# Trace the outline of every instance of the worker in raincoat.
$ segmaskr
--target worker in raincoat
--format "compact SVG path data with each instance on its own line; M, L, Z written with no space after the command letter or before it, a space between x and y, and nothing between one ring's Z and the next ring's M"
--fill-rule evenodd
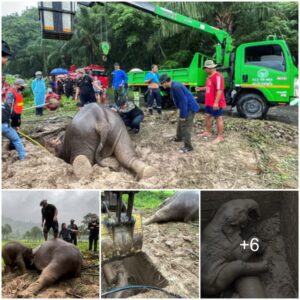
M43 114L43 106L45 105L46 85L42 75L42 72L38 71L35 74L36 78L32 81L31 87L34 97L34 101L36 109L36 115L38 116L42 116Z

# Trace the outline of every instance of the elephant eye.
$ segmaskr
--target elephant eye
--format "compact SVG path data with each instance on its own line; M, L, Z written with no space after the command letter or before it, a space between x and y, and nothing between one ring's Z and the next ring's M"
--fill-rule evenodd
M257 210L255 209L250 209L248 212L248 214L249 218L254 219L258 219L259 216Z

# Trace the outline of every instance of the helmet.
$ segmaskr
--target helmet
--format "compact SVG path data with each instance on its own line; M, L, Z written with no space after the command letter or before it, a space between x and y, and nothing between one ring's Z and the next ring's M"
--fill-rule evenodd
M161 84L167 82L171 80L170 76L166 74L162 74L159 79Z
M11 52L9 45L3 40L2 41L2 56L10 56L12 55Z
M35 74L35 76L40 76L38 75L42 76L42 72L41 71L37 71Z
M27 85L23 79L19 78L15 80L14 84L16 85L25 86L23 87L27 86Z

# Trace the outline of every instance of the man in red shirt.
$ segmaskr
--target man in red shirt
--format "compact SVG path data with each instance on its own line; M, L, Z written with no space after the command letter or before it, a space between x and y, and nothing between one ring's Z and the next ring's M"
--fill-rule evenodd
M223 110L226 106L226 103L224 93L224 79L222 75L216 70L216 64L211 60L206 60L204 66L204 68L208 76L205 87L200 87L195 90L200 91L205 90L205 128L204 132L199 135L202 137L211 137L212 118L214 117L216 120L217 132L217 136L213 143L217 144L224 140L223 134L224 128L223 114Z

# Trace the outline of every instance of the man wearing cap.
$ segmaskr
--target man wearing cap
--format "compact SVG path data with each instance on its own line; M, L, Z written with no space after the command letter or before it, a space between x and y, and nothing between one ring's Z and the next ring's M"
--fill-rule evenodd
M24 160L26 157L26 152L22 142L18 134L17 133L10 125L11 116L12 108L8 103L6 103L5 99L2 99L2 135L9 139L13 144L15 148L18 153L18 156L20 160ZM2 65L4 65L8 62L8 57L11 56L10 49L8 45L5 41L2 41Z
M45 80L43 78L42 73L41 71L37 71L35 74L36 78L32 81L31 87L34 97L34 101L36 109L36 115L38 116L42 116L43 114L43 108L45 104L46 88Z
M204 65L204 69L208 75L206 82L206 87L200 87L195 90L199 91L205 90L205 128L204 132L199 135L206 138L211 136L212 119L213 117L216 119L217 135L216 139L212 142L216 144L222 142L224 139L223 135L224 127L223 114L223 110L226 106L226 102L224 94L224 79L222 75L216 69L216 64L211 60L207 60Z
M98 219L96 215L94 215L88 224L89 236L89 249L90 253L94 248L94 252L96 255L97 251L97 244L99 237L99 223Z
M151 72L148 72L145 78L145 83L149 84L148 85L148 90L149 94L147 103L148 105L148 110L150 114L153 114L153 110L154 100L156 100L157 110L158 114L161 114L161 108L162 110L161 104L161 100L159 84L159 79L158 66L154 64L153 64L151 68Z
M112 73L113 76L112 87L114 91L114 100L117 105L118 103L118 101L119 97L126 96L127 94L127 87L128 77L126 73L126 72L121 69L119 63L116 62L114 65L114 70Z
M75 221L76 220L72 219L71 218L70 223L68 226L69 231L70 229L71 235L71 243L74 243L72 244L77 245L77 240L78 228L76 224L75 225Z
M179 119L177 125L177 131L176 136L174 139L175 142L179 142L184 141L184 146L180 150L180 152L185 153L192 151L193 149L191 142L191 135L195 113L199 111L200 107L189 90L181 83L170 80L172 79L166 74L160 75L160 82L164 89L170 88L170 92L172 97L174 101L175 106L179 109Z
M52 204L48 204L46 199L45 199L40 202L40 206L42 207L41 214L42 212L42 225L45 241L47 241L48 237L48 233L51 228L53 229L54 237L55 238L59 237L58 236L58 229L59 231L57 217L58 212L57 208L53 205Z

